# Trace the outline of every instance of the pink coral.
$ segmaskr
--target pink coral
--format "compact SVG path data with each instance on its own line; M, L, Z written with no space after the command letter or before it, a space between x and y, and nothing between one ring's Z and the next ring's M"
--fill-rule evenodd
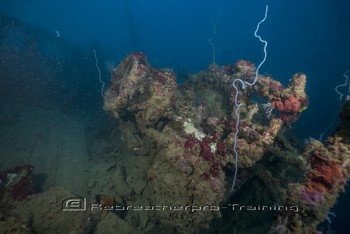
M293 96L291 96L283 101L279 100L274 101L272 102L272 106L273 108L277 108L280 112L287 112L294 113L298 113L302 106L300 99L297 98Z
M300 99L294 96L290 96L290 97L282 101L283 100L276 100L271 103L272 108L276 108L280 113L280 118L284 123L289 124L290 124L296 121L299 117L301 108L307 105L307 99Z
M312 154L310 157L311 168L312 168L306 176L307 180L307 187L316 191L322 192L333 193L337 191L338 189L343 187L345 183L344 175L337 161L329 159L324 156L322 151L317 149Z
M305 188L301 190L300 197L301 201L306 204L323 204L324 202L324 197L322 193L318 191L314 191L310 189Z
M216 145L216 153L221 156L224 156L226 153L226 145L227 144L223 143L218 142Z
M209 163L210 167L208 172L203 173L203 177L207 180L211 177L218 177L221 170L221 166L217 158L215 157L216 155L221 156L225 156L226 154L226 144L221 142L217 142L217 137L215 132L212 136L206 136L201 140L198 139L193 136L189 136L186 141L184 145L185 149L189 152L191 151L193 152L197 152L198 148L197 148L199 145L199 156ZM212 153L212 149L210 144L216 144L216 151Z
M300 100L293 96L291 96L291 97L285 100L284 103L284 111L287 112L291 112L295 113L299 112L300 108L301 108L301 104Z

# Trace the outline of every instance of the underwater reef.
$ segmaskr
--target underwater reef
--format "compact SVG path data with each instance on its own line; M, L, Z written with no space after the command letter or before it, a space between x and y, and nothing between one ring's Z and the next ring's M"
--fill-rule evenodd
M131 210L120 213L104 210L89 212L63 212L59 209L63 200L74 195L60 187L37 193L31 180L32 166L17 167L0 173L0 233L7 233L111 233L117 230L123 233L244 233L251 231L258 233L318 233L317 226L326 219L330 209L336 202L350 176L350 102L346 101L340 114L341 120L335 132L323 143L313 139L304 142L293 134L293 124L308 107L308 98L305 89L307 79L305 74L299 73L291 77L289 85L285 86L269 75L260 75L254 85L240 91L238 96L242 105L239 109L239 120L235 112L235 101L236 91L232 85L233 80L240 79L250 82L255 78L256 66L250 62L241 60L224 66L210 65L208 69L195 74L190 74L183 84L176 84L176 75L172 70L152 68L144 53L133 53L126 56L112 72L110 85L104 94L104 110L110 114L116 123L110 133L112 141L122 141L127 150L125 156L129 166L122 166L118 160L113 167L100 159L110 159L117 153L114 149L103 149L98 155L91 144L92 161L106 165L104 170L92 167L95 174L87 185L90 189L91 197L87 199L91 202L96 198L105 207L116 206L149 207L141 211ZM236 184L232 186L235 172L237 176ZM235 160L234 145L239 159Z
M255 204L275 204L298 207L298 212L279 211L274 214L274 220L270 229L270 233L316 233L316 226L326 218L329 210L336 202L337 195L342 192L349 175L349 143L348 130L344 125L348 124L348 108L342 112L342 121L336 133L329 137L325 145L318 141L312 139L305 144L294 142L288 135L288 130L308 106L308 98L305 92L306 78L305 74L294 74L287 88L269 76L260 76L256 84L243 90L238 96L244 104L240 109L240 120L239 126L233 112L235 91L232 86L232 80L240 78L249 82L254 79L256 68L252 63L240 60L236 64L219 67L213 65L207 70L189 76L188 82L177 86L175 74L170 70L153 68L143 53L135 53L127 56L113 72L110 88L105 92L104 109L120 121L120 130L129 149L141 157L149 157L147 176L148 181L142 193L148 200L151 205L164 204L171 206L194 206L201 210L190 209L184 212L179 212L175 209L150 213L150 219L157 223L156 229L187 233L210 228L214 230L218 228L210 223L224 215L223 220L229 219L232 226L237 225L233 230L248 228L256 217L249 215L243 218L236 215L211 209L209 207L234 201ZM238 181L230 199L234 159L233 147L235 143L238 154ZM236 143L234 136L237 125L239 129Z

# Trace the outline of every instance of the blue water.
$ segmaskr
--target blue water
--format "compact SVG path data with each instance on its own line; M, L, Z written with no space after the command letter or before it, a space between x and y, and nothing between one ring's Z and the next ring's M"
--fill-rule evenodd
M319 139L321 134L328 135L336 128L337 116L341 103L334 87L344 82L343 72L350 69L350 1L343 0L333 1L320 0L314 1L296 0L292 1L216 0L179 0L175 1L153 0L144 1L128 0L113 1L109 0L100 1L88 0L80 1L62 0L58 1L36 0L29 1L21 0L1 0L0 5L0 13L20 20L54 38L93 56L92 49L96 50L100 61L116 65L130 52L143 51L155 67L170 67L175 71L185 70L192 73L206 69L209 63L215 62L220 65L234 63L239 59L249 60L258 65L263 57L262 45L253 35L256 25L263 17L266 3L269 5L268 19L261 26L259 33L268 42L267 59L260 72L269 74L286 85L293 74L300 72L307 73L307 90L310 100L309 107L294 126L297 133L303 138L311 137ZM96 103L101 106L102 100L98 94L100 87L97 78L96 70L93 68L82 84L78 81L68 89L79 89L78 95L92 96L91 101L97 99ZM46 53L51 53L57 56L66 56L58 50L47 45L41 45ZM104 68L102 78L107 83L110 76ZM348 87L343 87L340 91L348 95ZM86 95L86 90L91 90L91 95Z
M349 68L350 45L348 41L350 36L350 3L344 0L330 3L326 0L314 1L259 1L212 1L206 0L184 1L171 1L151 0L144 3L136 0L110 1L97 2L92 0L80 1L24 1L19 0L15 1L5 0L0 3L0 9L2 13L22 19L27 23L43 29L54 36L57 30L61 38L79 47L95 47L106 61L112 61L116 64L128 53L134 51L144 51L155 66L172 68L176 71L184 69L190 72L196 72L205 68L213 61L212 48L208 41L210 38L215 46L215 61L219 64L233 63L238 59L247 59L257 64L262 58L262 46L253 36L256 24L263 16L265 4L269 4L270 9L267 21L262 26L260 33L268 42L268 58L260 72L270 74L285 84L295 72L305 72L308 77L307 90L310 97L310 108L303 115L298 124L308 130L300 133L306 138L311 137L318 138L332 120L333 114L339 109L339 102L333 87L343 82L342 74ZM314 121L315 114L322 117Z

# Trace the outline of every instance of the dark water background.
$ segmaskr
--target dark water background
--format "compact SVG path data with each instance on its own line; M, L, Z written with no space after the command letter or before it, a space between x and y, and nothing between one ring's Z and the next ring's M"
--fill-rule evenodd
M295 125L296 132L303 138L318 138L329 127L325 134L329 134L335 129L335 124L331 124L334 117L337 122L337 116L341 103L334 89L335 86L344 82L343 73L350 68L350 1L342 0L334 1L320 0L314 1L296 0L292 1L280 0L270 1L242 0L237 1L221 0L168 0L150 0L146 1L128 0L113 1L109 0L94 1L90 0L79 1L65 0L54 1L40 0L0 0L0 13L19 20L36 29L56 43L62 43L72 51L76 48L82 55L76 53L73 60L81 65L79 73L74 75L67 71L65 85L59 92L58 96L68 93L75 97L64 101L75 103L76 109L96 107L91 111L101 111L102 99L99 93L100 86L94 64L92 49L96 50L100 62L115 65L130 52L139 51L145 52L153 66L171 68L177 71L197 72L207 68L208 64L214 61L220 65L232 63L239 59L246 59L258 65L263 56L262 45L253 35L257 23L263 18L266 4L269 5L268 19L261 26L259 34L268 41L268 54L267 61L261 69L261 73L267 73L286 85L293 74L303 71L308 76L307 91L310 98L310 106ZM346 233L345 229L341 230L343 224L350 220L349 215L342 216L340 210L335 210L337 217L334 221L334 229L338 229L339 233ZM43 53L47 53L53 56L67 58L68 54L62 54L56 46L41 45ZM349 206L349 195L343 195L340 207ZM108 72L103 68L102 79L108 83L109 77ZM347 95L349 87L344 87L339 90ZM73 76L81 78L69 83ZM0 22L0 27L4 27L4 22ZM44 43L51 43L48 38Z

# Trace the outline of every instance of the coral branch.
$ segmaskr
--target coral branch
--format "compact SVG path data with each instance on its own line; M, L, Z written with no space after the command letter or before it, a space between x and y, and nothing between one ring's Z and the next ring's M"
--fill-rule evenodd
M270 118L272 114L272 112L274 108L270 102L264 104L262 104L264 111L265 109L265 113L268 119L269 118Z

